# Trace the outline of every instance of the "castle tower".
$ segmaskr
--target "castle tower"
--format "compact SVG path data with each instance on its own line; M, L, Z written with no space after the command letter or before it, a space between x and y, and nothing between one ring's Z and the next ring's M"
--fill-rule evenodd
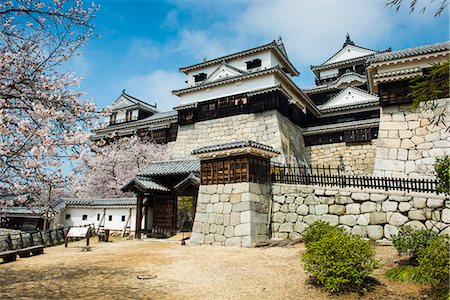
M294 83L291 78L300 75L288 58L283 44L280 39L268 44L193 65L180 68L180 71L187 75L187 86L172 93L180 98L180 105L175 108L178 112L178 133L176 141L168 144L169 151L172 159L185 159L191 157L193 149L211 145L243 140L252 140L268 145L282 153L275 161L282 163L305 163L304 148L302 132L299 126L307 111L313 114L318 114L317 108L313 104Z

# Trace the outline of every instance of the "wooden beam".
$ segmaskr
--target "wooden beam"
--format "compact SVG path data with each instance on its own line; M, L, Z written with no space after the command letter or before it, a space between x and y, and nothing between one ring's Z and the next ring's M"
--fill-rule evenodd
M140 192L137 194L137 198L136 217L135 236L136 239L140 239L141 237L141 231L142 215L142 211L144 194Z

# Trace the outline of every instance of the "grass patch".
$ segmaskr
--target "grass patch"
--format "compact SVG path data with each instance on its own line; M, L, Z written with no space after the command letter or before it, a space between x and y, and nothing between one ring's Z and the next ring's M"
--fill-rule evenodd
M406 265L402 265L402 266L395 267L389 270L385 273L385 276L390 279L396 281L408 282L417 283L426 283L426 279L422 273L420 272L420 268L417 266Z

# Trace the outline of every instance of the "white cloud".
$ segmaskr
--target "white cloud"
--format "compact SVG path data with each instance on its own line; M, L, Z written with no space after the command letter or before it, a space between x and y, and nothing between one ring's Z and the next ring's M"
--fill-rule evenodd
M179 105L179 98L171 94L171 91L177 89L182 88L184 85L185 76L181 73L162 70L157 70L147 75L134 77L126 79L120 86L125 87L127 93L142 100L152 104L156 102L160 111L167 111L178 105Z

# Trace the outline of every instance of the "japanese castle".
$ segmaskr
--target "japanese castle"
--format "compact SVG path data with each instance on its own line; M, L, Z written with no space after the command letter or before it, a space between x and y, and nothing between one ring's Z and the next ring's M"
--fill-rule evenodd
M329 165L340 168L348 174L393 176L414 178L430 176L432 165L427 155L418 150L420 146L409 147L395 126L400 125L395 116L404 104L412 103L409 94L409 80L424 73L433 63L445 61L449 56L450 42L444 42L394 51L389 48L374 50L357 45L348 34L341 48L323 63L310 67L316 78L316 86L304 89L299 88L292 79L300 74L292 63L281 39L253 48L180 68L187 78L186 85L172 92L181 102L171 111L161 112L153 105L129 95L124 91L113 104L108 126L94 131L93 140L110 140L133 135L150 138L157 143L167 144L170 161L153 163L124 186L123 190L135 192L137 196L136 220L145 218L143 231L154 227L178 229L177 211L178 199L189 197L193 203L191 219L195 214L199 184L216 184L263 180L256 174L249 174L248 170L267 165L268 160L256 157L251 153L240 153L237 149L250 148L261 153L277 153L272 159L273 163L301 166L318 165ZM201 166L198 157L209 150L220 154ZM434 155L450 154L446 142ZM427 143L419 138L409 143ZM141 228L138 221L136 231L140 233Z

